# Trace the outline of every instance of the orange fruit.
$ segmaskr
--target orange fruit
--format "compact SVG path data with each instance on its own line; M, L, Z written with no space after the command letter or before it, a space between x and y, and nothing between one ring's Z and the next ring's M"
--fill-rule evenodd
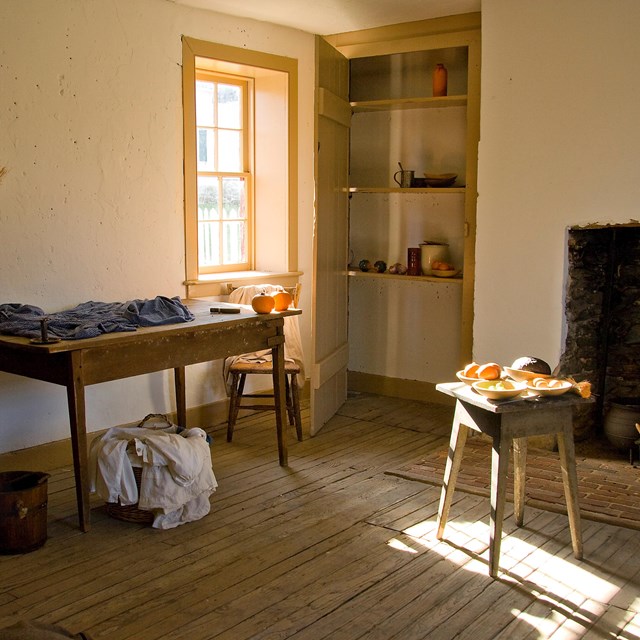
M476 362L472 362L465 367L463 371L463 375L470 378L475 378L477 377L477 373L479 366Z
M478 367L477 374L478 378L486 380L494 380L499 378L501 373L501 368L499 364L493 363L487 363Z
M291 305L293 301L291 294L285 291L276 293L273 297L275 303L274 307L276 311L284 311L288 309Z
M273 297L269 295L262 293L263 294L258 294L252 298L251 305L255 312L261 314L268 314L273 310L275 305L275 301Z

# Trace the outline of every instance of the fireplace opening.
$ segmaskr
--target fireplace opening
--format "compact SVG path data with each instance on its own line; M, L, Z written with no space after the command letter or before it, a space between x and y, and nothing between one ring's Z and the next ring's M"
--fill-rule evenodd
M592 439L606 440L607 419L612 407L621 404L640 405L640 225L621 225L594 228L571 228L568 233L567 276L565 303L566 337L564 351L559 362L559 372L563 375L591 382L595 403L579 407L574 414L574 434L577 442ZM634 446L626 454L632 456Z

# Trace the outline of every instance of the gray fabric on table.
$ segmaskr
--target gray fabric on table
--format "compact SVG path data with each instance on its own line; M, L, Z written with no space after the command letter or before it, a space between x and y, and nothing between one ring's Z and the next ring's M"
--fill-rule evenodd
M106 333L129 331L134 331L139 327L146 327L187 322L193 320L194 316L178 297L158 296L152 299L137 299L124 302L109 303L88 301L68 310L47 314L40 308L32 305L16 303L0 304L0 334L37 338L41 337L41 323L44 317L48 319L47 328L49 336L68 340L90 338Z

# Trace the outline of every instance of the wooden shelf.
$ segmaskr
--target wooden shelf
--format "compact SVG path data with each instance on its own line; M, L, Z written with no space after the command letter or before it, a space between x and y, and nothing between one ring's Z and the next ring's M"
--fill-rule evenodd
M462 284L463 280L462 273L458 274L457 276L448 278L433 276L416 276L371 272L364 272L350 268L347 273L349 277L364 278L372 278L395 279L447 284Z
M353 113L414 109L459 107L467 105L467 95L461 95L459 96L429 97L421 98L411 98L391 99L367 101L359 101L350 103Z
M350 187L346 190L350 193L421 193L444 194L464 194L467 189L463 186L459 187L439 188L428 187L424 188L409 188L391 187L387 188L383 187Z

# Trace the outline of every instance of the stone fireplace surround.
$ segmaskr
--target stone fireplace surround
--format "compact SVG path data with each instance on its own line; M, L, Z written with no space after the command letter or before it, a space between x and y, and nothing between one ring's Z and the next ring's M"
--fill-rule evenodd
M574 377L578 381L589 380L596 403L578 409L574 416L574 433L577 441L602 437L605 420L611 401L620 398L640 398L640 224L608 226L576 227L568 229L567 260L568 268L565 293L566 341L558 367L558 375Z

